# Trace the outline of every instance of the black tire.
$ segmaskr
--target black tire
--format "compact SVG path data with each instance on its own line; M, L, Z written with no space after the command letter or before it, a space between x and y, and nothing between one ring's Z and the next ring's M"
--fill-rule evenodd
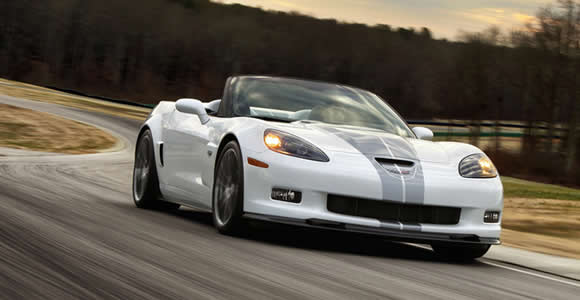
M244 185L242 156L240 148L236 141L229 141L220 153L216 166L212 197L212 211L214 225L220 233L232 235L237 234L241 234L245 228L245 223L243 219L243 203Z
M179 208L180 204L171 203L161 200L162 197L159 188L159 182L157 172L151 132L148 128L140 136L137 142L134 165L132 193L134 202L137 207L145 209L170 210Z
M447 260L456 261L470 261L481 257L486 254L489 249L491 245L467 244L443 243L439 243L435 244L430 245L435 252L435 253L441 257Z

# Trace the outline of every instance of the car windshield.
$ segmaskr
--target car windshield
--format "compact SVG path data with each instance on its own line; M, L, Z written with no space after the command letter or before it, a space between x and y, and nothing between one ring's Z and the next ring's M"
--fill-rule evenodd
M381 98L367 91L339 85L290 79L272 78L240 78L234 84L233 109L236 116L252 117L284 122L305 121L313 121L339 125L356 126L377 129L405 137L414 137L407 125L390 106L385 103Z

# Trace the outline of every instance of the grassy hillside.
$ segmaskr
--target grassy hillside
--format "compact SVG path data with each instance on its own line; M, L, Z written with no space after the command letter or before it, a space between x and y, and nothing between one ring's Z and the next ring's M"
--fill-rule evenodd
M524 180L508 177L502 177L502 182L504 186L504 193L505 197L537 198L546 199L572 200L579 201L580 199L580 189L576 189L555 185L539 183L531 181Z

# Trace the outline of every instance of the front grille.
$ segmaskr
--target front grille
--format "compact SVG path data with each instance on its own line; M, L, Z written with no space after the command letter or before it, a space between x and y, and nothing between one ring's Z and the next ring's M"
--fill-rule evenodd
M459 223L461 209L459 208L436 206L416 205L400 204L388 202L349 197L334 195L328 195L327 202L327 207L328 211L340 214L378 219L384 221L392 221L406 223L414 223L452 225Z

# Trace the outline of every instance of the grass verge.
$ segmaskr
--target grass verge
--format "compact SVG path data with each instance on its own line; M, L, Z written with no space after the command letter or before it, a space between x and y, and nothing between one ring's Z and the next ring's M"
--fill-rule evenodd
M580 190L556 185L535 182L508 177L501 177L504 188L504 207L502 223L502 239L504 244L537 252L574 258L580 258Z
M543 253L580 259L580 201L571 200L537 199L531 198L517 198L505 197L502 225L502 241L506 245Z
M109 134L95 127L82 123L55 116L50 114L3 104L0 104L0 147L5 147L17 149L50 152L72 154L79 154L96 153L113 147L118 140Z
M576 189L550 184L546 184L524 180L508 177L501 177L504 188L504 196L509 197L530 198L535 199L539 198L546 199L569 200L580 201L580 189Z
M149 113L151 109L115 103L64 93L41 87L0 78L0 94L14 97L63 105L77 108L89 111L101 112L113 115L139 120L145 119Z

